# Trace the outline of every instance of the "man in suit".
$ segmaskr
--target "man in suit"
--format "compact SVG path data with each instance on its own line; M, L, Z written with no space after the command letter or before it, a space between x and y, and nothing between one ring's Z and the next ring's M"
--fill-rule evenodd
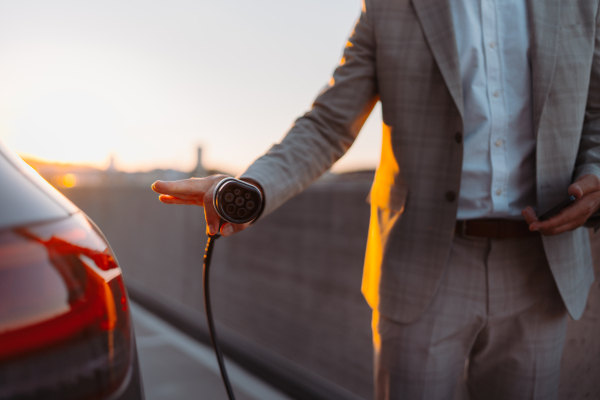
M305 188L347 151L378 100L383 104L383 141L381 159L370 194L371 218L362 290L373 311L376 399L452 399L465 375L470 396L475 399L556 399L568 313L575 320L581 316L594 278L587 231L582 227L600 206L600 21L598 0L485 0L364 0L362 13L344 51L342 62L307 114L297 120L284 139L256 161L240 177L260 187L266 202L262 217ZM222 175L203 179L154 183L163 203L204 205L210 233L218 230L218 218L212 206L212 191ZM541 223L535 216L562 201L570 193L578 200L558 215ZM228 236L248 226L224 224L222 234Z

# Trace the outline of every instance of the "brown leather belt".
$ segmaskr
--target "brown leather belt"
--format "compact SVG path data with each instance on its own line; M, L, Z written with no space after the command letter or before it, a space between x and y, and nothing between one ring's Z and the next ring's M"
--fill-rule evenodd
M539 235L539 232L530 231L528 225L525 221L521 220L493 219L475 219L471 220L457 220L455 228L455 234L467 237L477 237L499 239L519 238L530 237Z

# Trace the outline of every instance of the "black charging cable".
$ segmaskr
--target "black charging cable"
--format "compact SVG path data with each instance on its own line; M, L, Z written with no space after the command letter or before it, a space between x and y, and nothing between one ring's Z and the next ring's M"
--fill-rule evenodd
M213 347L215 351L217 360L223 381L229 400L235 400L235 398L232 387L230 383L224 362L223 356L219 345L214 323L210 299L209 282L210 262L211 262L215 241L221 236L217 233L216 235L208 235L203 262L203 282L204 296L205 310L210 336Z
M213 205L221 221L218 231L215 235L208 235L203 262L203 280L205 311L211 340L217 359L222 378L229 400L236 400L227 374L221 350L219 346L211 309L209 285L209 270L215 242L220 236L219 232L223 223L227 222L237 224L241 224L253 221L257 218L263 208L263 200L261 192L256 186L234 178L226 178L219 182L214 191L213 200Z

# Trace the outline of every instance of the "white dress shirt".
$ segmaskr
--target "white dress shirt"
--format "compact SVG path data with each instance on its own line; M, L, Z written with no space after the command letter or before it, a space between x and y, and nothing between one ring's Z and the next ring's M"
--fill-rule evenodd
M526 2L522 0L450 0L457 44L464 100L464 155L457 219L490 218L521 218L521 210L527 206L535 206L536 181L535 166L535 139L533 131L532 112L530 45Z

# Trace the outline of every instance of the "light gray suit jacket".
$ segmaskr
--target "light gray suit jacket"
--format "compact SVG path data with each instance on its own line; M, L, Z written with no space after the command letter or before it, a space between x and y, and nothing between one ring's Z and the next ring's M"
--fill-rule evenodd
M371 219L362 289L369 304L386 316L401 322L410 322L418 318L430 302L442 275L454 233L462 164L463 99L454 31L449 4L446 0L365 0L361 15L344 51L344 55L329 84L319 95L310 111L298 119L285 138L252 164L243 176L253 178L263 186L266 200L265 215L302 190L331 166L349 148L377 101L381 101L383 113L383 142L381 159L371 191ZM600 23L598 0L527 0L530 20L533 116L536 139L537 210L545 210L563 200L572 181L585 173L600 175ZM594 276L587 230L580 229L543 239L549 264L568 310L574 319L581 317Z

